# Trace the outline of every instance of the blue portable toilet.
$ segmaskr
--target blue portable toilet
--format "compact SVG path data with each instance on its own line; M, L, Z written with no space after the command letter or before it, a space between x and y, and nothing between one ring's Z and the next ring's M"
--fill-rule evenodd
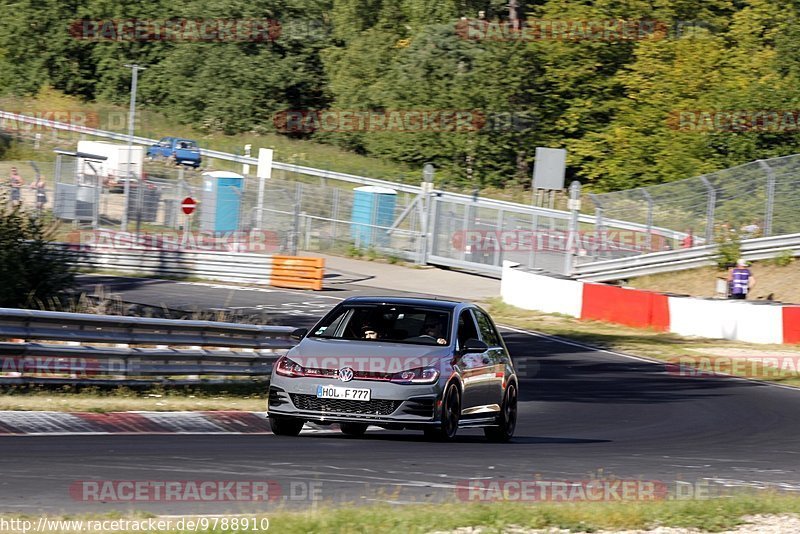
M202 174L203 183L202 200L200 206L200 231L219 233L238 231L239 227L241 205L244 182L244 177L240 174L228 171L213 171Z
M354 189L354 194L351 218L351 237L358 247L368 247L372 246L385 247L389 245L389 236L384 229L375 228L375 226L390 228L394 222L397 193L395 189L377 186L363 186Z

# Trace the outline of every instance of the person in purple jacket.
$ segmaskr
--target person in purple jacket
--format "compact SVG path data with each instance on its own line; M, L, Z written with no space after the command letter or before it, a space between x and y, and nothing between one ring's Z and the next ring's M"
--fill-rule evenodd
M747 267L747 262L740 258L737 262L736 267L730 270L728 277L731 298L736 299L746 299L748 293L755 285L756 281L752 273Z

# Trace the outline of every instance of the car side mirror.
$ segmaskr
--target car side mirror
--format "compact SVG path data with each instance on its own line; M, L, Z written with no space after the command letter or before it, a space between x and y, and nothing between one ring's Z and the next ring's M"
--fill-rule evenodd
M487 344L479 339L471 338L466 341L462 350L463 353L479 353L486 352L489 348Z
M298 341L305 337L308 332L308 328L299 328L290 333L290 337Z

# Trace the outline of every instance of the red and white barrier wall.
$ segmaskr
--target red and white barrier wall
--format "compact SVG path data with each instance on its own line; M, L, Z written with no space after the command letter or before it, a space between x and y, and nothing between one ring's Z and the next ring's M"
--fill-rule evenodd
M783 343L800 343L800 306L730 300L713 300L685 297L675 297L653 292L602 284L555 278L517 269L514 262L504 262L501 285L502 301L520 308L548 313L559 313L582 319L604 321L631 326L651 328L680 335L735 340L754 343L778 344Z

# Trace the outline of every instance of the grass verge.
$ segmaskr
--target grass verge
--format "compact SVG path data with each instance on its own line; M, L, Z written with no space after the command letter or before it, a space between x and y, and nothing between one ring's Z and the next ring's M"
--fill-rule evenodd
M689 338L650 329L636 328L606 322L581 320L557 314L548 314L521 309L502 302L499 298L487 300L484 305L497 323L552 335L601 348L670 362L689 361L710 366L707 370L777 382L785 385L800 386L800 369L769 367L768 357L785 356L784 362L800 362L800 351L795 347L780 345L752 344L734 341L700 338ZM749 364L737 367L742 362Z
M101 413L127 411L218 411L223 410L266 411L267 385L254 383L245 385L210 385L130 388L132 387L98 387L56 386L52 387L36 386L8 386L0 388L0 410L78 412L90 412Z
M644 529L660 527L695 528L711 532L720 532L752 521L753 516L772 516L772 523L779 519L778 514L800 513L800 498L770 494L738 497L723 500L604 503L454 503L398 507L379 505L367 507L322 507L312 511L299 512L282 510L274 512L229 517L265 518L269 520L269 530L286 534L375 532L394 533L416 533L447 532L466 527L483 527L482 532L525 531L521 529L542 529L559 528L577 532L617 531L621 529ZM155 516L142 514L124 515L105 514L101 516L72 516L64 519L91 521L118 518L141 521ZM217 529L199 528L200 532L233 532L218 525ZM160 532L181 532L175 526L179 518L171 516L172 528ZM38 518L29 516L13 516L30 521L35 525ZM48 530L52 532L72 532L76 529L63 528ZM795 518L783 516L780 520L786 521ZM98 532L108 532L111 530L91 529ZM5 515L0 517L9 520L12 516Z

